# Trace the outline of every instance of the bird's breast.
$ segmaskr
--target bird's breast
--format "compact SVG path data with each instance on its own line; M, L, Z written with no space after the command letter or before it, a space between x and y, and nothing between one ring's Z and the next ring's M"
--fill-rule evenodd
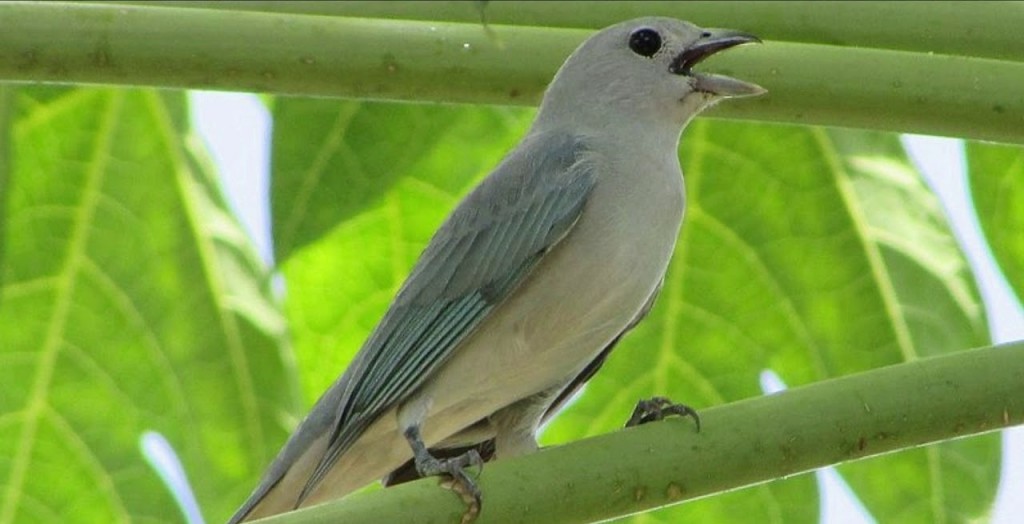
M677 165L643 167L647 180L634 173L623 173L621 178L600 178L574 227L545 257L517 289L495 311L466 342L442 372L460 376L462 386L474 391L473 400L522 398L564 382L586 365L635 318L663 277L676 242L683 210L682 180ZM487 358L474 363L476 351Z

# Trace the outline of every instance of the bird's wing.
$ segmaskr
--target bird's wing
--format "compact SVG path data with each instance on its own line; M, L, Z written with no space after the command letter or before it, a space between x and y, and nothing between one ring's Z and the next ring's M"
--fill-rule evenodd
M446 361L456 347L506 298L552 247L564 238L578 220L596 179L593 156L580 137L551 133L531 135L497 167L495 171L459 205L431 240L391 306L350 367L343 380L345 389L335 413L337 417L325 454L309 478L300 500L312 491L338 459L379 416L409 396Z
M663 280L654 291L638 314L613 340L608 343L596 357L567 384L551 402L543 414L540 423L544 424L557 414L568 400L599 371L612 351L624 336L648 315L662 286ZM447 458L459 456L470 450L475 450L481 457L484 462L489 462L494 458L496 449L494 437L476 443L447 448L439 447L430 449L431 453L437 458ZM416 469L415 460L411 459L384 478L383 483L386 487L419 479L421 476Z

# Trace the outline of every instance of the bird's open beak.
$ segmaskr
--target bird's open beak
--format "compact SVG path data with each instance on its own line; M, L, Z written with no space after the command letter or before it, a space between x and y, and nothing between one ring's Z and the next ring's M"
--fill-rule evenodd
M693 72L692 68L708 57L723 50L747 43L760 43L761 39L749 34L730 30L716 29L707 29L704 36L675 57L670 65L669 70L672 74L688 76L694 78L694 89L724 97L740 97L760 95L766 92L764 88L752 83L746 82L726 76Z

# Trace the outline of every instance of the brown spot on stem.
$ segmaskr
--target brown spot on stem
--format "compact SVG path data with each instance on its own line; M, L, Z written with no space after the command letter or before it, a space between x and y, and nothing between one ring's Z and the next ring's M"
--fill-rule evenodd
M666 497L671 501L677 501L683 498L684 494L684 491L681 487L674 483L670 483L667 488L666 493Z
M89 58L93 65L100 68L106 68L111 66L112 62L111 53L109 43L105 38L96 43L96 46L93 51L89 54Z

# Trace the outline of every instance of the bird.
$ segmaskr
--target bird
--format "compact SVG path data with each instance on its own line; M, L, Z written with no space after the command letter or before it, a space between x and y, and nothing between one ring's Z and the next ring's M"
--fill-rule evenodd
M378 479L390 484L421 476L445 475L480 508L481 493L465 468L537 451L537 426L550 417L596 372L621 337L644 318L658 295L683 221L685 198L678 148L683 128L697 113L723 99L761 95L761 86L731 77L694 71L694 66L719 51L760 40L751 34L727 29L707 29L668 17L644 17L611 25L587 38L565 61L548 86L531 126L516 147L457 205L430 240L381 319L343 374L326 390L271 463L256 488L228 522L233 524L338 499ZM661 398L648 406L665 407Z

